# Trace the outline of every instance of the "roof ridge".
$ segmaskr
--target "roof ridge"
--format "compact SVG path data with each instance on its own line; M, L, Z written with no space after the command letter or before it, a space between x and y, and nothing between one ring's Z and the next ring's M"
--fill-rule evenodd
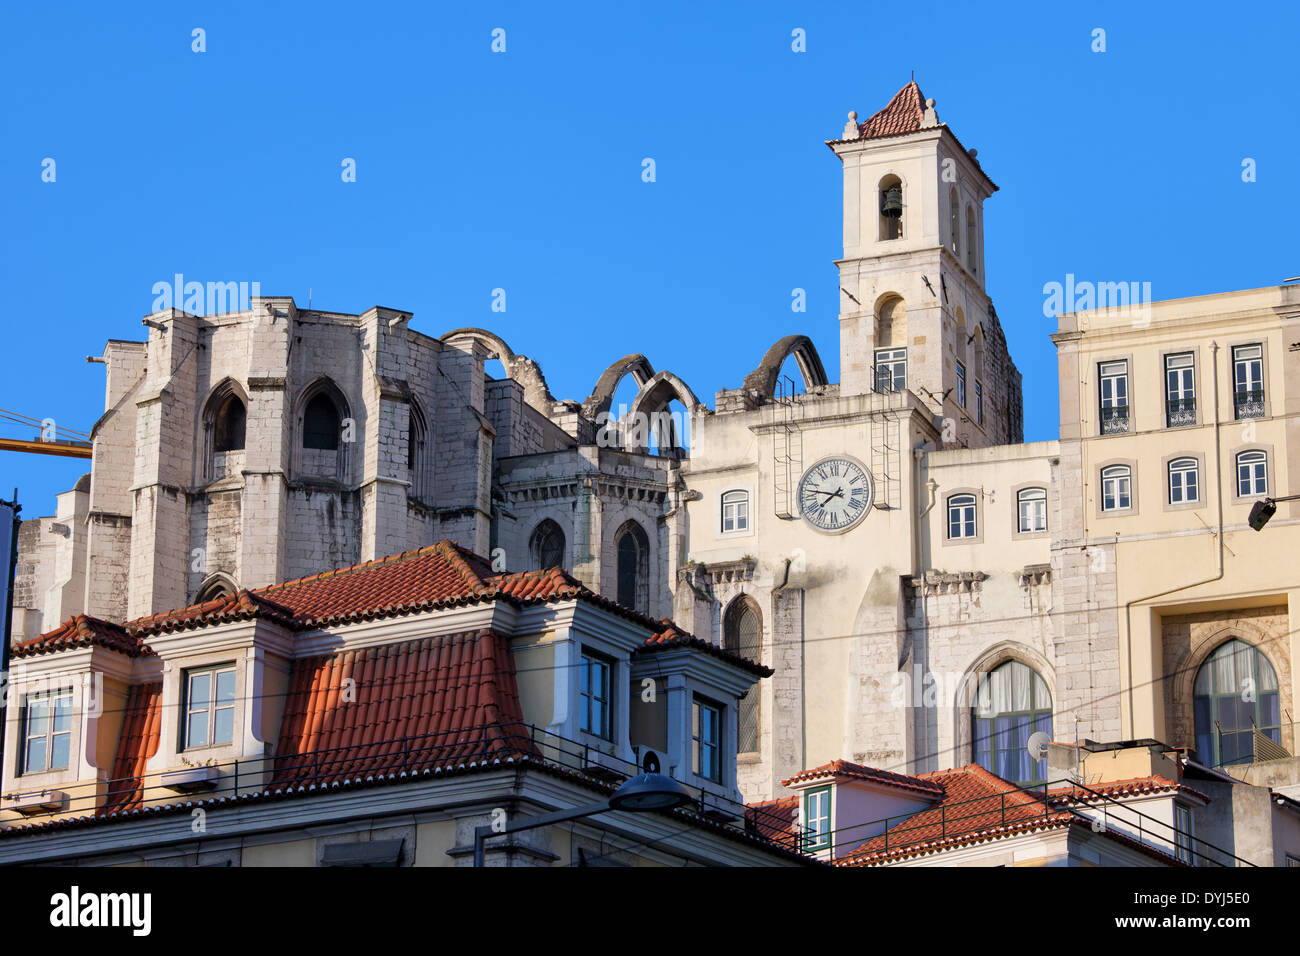
M301 577L280 582L249 590L251 594L261 595L292 586L344 575L389 563L395 563L434 551L451 539L443 539L442 541L416 549L382 557L340 568L332 569ZM198 605L190 605L185 608L179 608L175 610L184 610Z
M486 590L500 590L493 587L478 576L464 556L459 546L449 538L444 538L433 546L444 558L452 569L470 586L471 593L476 596L482 596Z

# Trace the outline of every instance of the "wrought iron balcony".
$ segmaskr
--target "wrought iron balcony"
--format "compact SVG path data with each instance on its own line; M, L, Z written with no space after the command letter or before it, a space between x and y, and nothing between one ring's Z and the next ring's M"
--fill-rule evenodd
M1262 388L1253 390L1238 390L1234 394L1235 419L1251 419L1264 417L1264 392Z
M1183 399L1167 399L1166 409L1167 413L1167 427L1171 428L1192 425L1196 424L1196 402L1194 398L1187 398Z
M1105 435L1127 433L1129 429L1129 405L1115 405L1101 407L1101 434Z

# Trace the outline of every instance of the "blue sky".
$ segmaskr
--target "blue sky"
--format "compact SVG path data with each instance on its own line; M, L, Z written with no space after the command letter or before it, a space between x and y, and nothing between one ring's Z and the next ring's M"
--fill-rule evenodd
M1056 369L1042 285L1065 278L1150 282L1157 300L1274 284L1299 272L1296 171L1299 148L1294 44L1300 17L1295 4L1090 4L1077 10L1044 5L808 3L426 4L256 3L10 4L0 16L5 148L0 154L6 324L0 406L87 431L103 410L103 367L84 363L110 338L141 339L154 284L178 273L202 281L247 281L328 310L358 312L377 304L414 311L414 327L433 336L463 325L490 327L542 365L555 396L582 400L607 363L634 350L680 375L711 406L715 389L736 386L776 338L797 330L813 336L833 381L838 379L835 260L840 253L841 168L823 141L838 136L849 108L867 117L912 76L1002 189L985 205L987 281L1024 380L1027 441L1056 437ZM47 512L88 463L0 452L0 497L18 485L27 516ZM807 313L791 313L791 289L807 289ZM507 290L507 312L491 312L493 288ZM491 52L492 29L506 30L506 53ZM357 182L341 181L343 158L356 159ZM206 30L206 53L191 51L193 28ZM641 181L643 158L656 160L656 183ZM1106 53L1091 52L1093 29L1106 30ZM1242 159L1255 159L1258 180L1242 182ZM791 51L793 29L806 30L807 52ZM44 158L56 160L56 182L41 182Z

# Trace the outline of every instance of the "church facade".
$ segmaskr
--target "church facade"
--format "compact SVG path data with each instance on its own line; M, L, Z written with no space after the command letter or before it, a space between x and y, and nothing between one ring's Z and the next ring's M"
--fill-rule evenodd
M719 390L711 409L678 377L633 354L611 363L583 401L555 399L538 364L486 329L460 328L435 338L411 329L409 312L376 307L358 316L299 308L290 297L258 297L248 311L203 317L173 309L150 316L147 342L108 342L106 411L94 427L92 473L59 498L57 515L23 524L14 637L30 639L78 613L119 622L452 539L504 571L563 566L590 589L774 669L743 701L735 722L739 788L748 801L770 799L800 770L841 758L913 774L978 762L1014 783L1039 783L1046 768L1024 749L1032 730L1067 742L1152 737L1228 765L1259 735L1294 753L1292 662L1300 582L1285 557L1300 545L1295 505L1283 502L1263 532L1246 524L1254 501L1287 495L1300 446L1300 287L1287 286L1122 308L1061 309L1056 336L1061 386L1059 440L1024 444L1021 381L987 288L983 206L998 187L912 82L863 123L854 113L831 148L844 176L843 249L838 265L841 381L829 383L814 342L797 332L773 344L739 388ZM629 375L639 390L628 412L611 408L616 389ZM780 376L792 357L805 387L793 395ZM489 377L487 360L500 359L506 377Z

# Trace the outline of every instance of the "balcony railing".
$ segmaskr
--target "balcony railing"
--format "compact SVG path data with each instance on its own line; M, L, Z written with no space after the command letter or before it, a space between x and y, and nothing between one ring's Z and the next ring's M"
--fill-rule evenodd
M1264 389L1255 389L1253 390L1239 390L1234 393L1234 400L1235 416L1237 420L1260 418L1264 417L1265 410L1264 403Z
M1192 425L1196 424L1196 402L1194 398L1173 399L1167 399L1166 408L1167 427L1173 428Z
M0 827L63 819L101 817L119 812L240 797L244 799L261 794L330 791L339 786L361 782L431 779L433 771L490 766L512 758L514 766L531 764L579 772L609 787L642 772L639 765L602 752L587 743L570 740L531 724L490 724L468 731L454 731L399 738L370 744L328 748L276 756L243 758L210 765L202 783L179 785L175 781L177 767L132 778L52 787L65 795L59 808L30 812L0 823ZM682 781L695 800L684 808L721 826L764 837L793 851L797 846L790 814L780 815L759 807L749 807ZM11 798L26 791L20 777L0 806L0 810L15 811L18 803Z
M1102 406L1101 411L1101 434L1106 435L1127 433L1129 429L1129 405L1114 405L1112 406Z

